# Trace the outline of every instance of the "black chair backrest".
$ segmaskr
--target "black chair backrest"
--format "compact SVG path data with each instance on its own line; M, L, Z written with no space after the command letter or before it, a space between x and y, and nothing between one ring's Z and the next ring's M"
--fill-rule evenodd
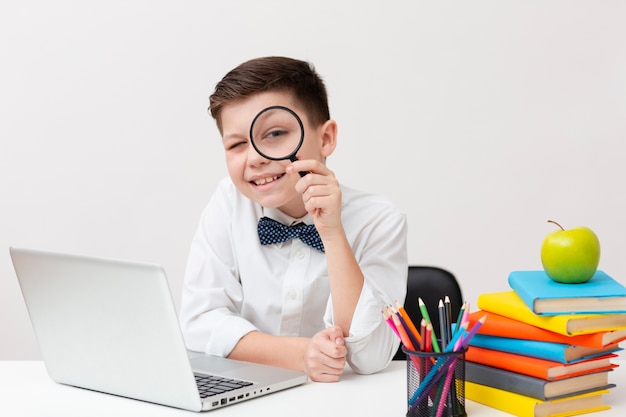
M450 299L452 312L452 321L455 322L463 302L461 288L455 276L450 272L442 268L430 266L409 266L407 285L407 293L404 305L405 310L417 328L419 328L422 317L418 302L418 297L422 299L425 304L435 332L439 335L439 321L438 308L439 300L443 300L447 295ZM396 360L404 360L405 356L400 347L393 359Z

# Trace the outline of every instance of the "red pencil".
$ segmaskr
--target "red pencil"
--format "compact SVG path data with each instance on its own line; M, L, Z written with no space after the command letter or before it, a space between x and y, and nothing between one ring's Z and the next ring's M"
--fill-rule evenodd
M431 343L432 338L432 334L433 330L432 323L428 322L426 324L426 334L425 341L424 345L425 345L423 350L426 352L431 352L432 350L432 341Z

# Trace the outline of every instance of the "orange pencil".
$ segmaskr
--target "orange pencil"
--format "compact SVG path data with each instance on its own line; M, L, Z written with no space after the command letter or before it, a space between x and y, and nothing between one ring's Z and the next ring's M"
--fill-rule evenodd
M396 327L399 333L402 342L405 347L410 350L415 350L415 348L404 328L401 323L399 318L394 314L391 315L394 324Z
M408 315L404 307L396 300L396 304L397 310L400 314L404 320L417 341L420 345L420 347L423 343L419 332L416 328L414 324ZM417 345L416 348L418 348Z
M410 328L408 324L402 316L400 312L398 312L395 308L391 307L390 308L390 309L393 313L399 320L407 335L411 341L412 345L413 345L415 350L419 350L421 345L420 341L416 338L414 333Z
M401 323L398 317L394 314L391 315L394 324L399 332L402 342L406 349L414 351L415 349L409 337ZM406 355L410 357L417 371L419 371L420 367L419 362L414 355Z

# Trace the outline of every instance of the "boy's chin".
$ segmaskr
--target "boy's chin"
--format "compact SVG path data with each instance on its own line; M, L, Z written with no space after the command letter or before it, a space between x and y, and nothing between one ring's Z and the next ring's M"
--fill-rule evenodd
M265 208L270 208L279 210L284 213L294 218L300 218L306 215L306 210L302 201L302 197L299 195L292 199L261 199L256 201Z

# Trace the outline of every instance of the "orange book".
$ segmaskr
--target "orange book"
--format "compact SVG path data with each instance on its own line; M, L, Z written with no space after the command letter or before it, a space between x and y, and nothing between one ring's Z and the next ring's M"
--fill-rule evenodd
M618 367L618 365L611 363L611 359L618 356L615 354L610 354L570 364L566 364L505 352L471 346L465 354L465 360L506 370L540 378L546 380L554 380L608 370Z
M626 339L626 329L569 336L553 332L549 330L537 327L521 321L482 310L471 313L468 317L471 328L482 316L487 315L485 322L477 332L481 334L511 338L530 340L535 340L601 349Z

